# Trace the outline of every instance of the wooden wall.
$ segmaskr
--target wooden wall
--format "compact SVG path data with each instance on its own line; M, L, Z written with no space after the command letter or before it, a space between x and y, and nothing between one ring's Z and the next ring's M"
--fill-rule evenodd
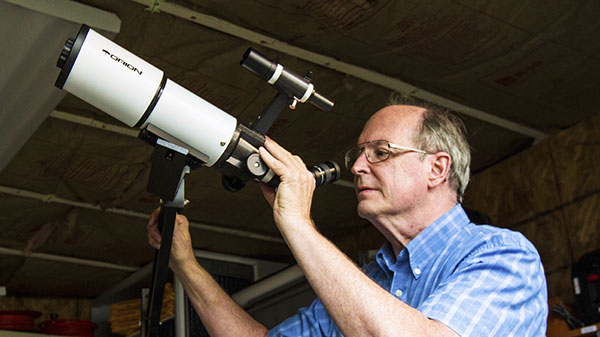
M571 305L575 302L571 282L571 266L584 254L600 248L600 172L597 165L600 154L600 114L590 119L565 130L494 166L474 176L467 190L464 205L488 215L492 220L493 225L510 228L522 232L537 248L541 256L547 277L549 297L559 297L565 304Z

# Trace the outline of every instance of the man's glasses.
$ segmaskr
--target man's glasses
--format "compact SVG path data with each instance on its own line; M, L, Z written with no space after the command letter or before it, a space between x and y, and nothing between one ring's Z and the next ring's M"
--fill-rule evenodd
M360 155L364 152L369 163L378 163L387 160L391 154L391 149L396 149L405 152L414 152L423 154L427 154L427 152L422 150L402 146L390 143L386 140L375 140L359 144L358 144L349 149L345 154L345 167L350 170Z

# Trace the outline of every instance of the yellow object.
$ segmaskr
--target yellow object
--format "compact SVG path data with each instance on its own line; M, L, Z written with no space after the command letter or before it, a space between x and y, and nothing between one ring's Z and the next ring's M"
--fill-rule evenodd
M160 8L161 0L154 0L152 4L148 7L145 9L148 11L152 13L152 14L157 13L161 12L160 11L159 6Z
M109 319L112 332L123 336L128 336L141 331L141 315L140 310L141 304L140 299L132 299L111 304L111 309ZM175 296L173 286L171 283L166 283L164 293L160 317L162 321L170 317L174 316L175 306Z

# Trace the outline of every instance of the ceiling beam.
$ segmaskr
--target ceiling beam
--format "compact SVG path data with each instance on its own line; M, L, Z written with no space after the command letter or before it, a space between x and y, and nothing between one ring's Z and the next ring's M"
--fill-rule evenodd
M119 208L103 208L97 205L84 202L74 201L58 197L52 194L42 194L30 191L4 186L0 186L0 193L26 198L35 199L47 203L55 203L110 213L137 218L148 219L149 215L145 213ZM245 238L284 244L284 240L280 237L271 236L245 231L222 227L222 226L213 225L190 221L190 227L201 230L216 232L227 235L237 236Z
M139 269L138 267L121 265L100 261L87 259L77 258L66 256L42 253L38 253L34 252L29 255L20 250L9 248L4 247L0 247L0 254L8 255L21 256L28 258L32 258L45 260L50 261L59 262L89 266L123 271L131 272L135 271Z
M98 121L92 118L85 117L78 115L62 111L57 110L53 110L49 116L58 119L103 130L109 131L115 133L137 138L140 130L132 128L115 125Z
M387 88L425 100L477 119L532 138L537 142L549 136L543 132L459 103L419 88L398 79L367 69L351 64L343 62L329 56L323 55L285 43L276 39L233 24L218 18L201 13L167 1L143 0L130 0L146 6L153 12L158 10L172 15L239 38L322 66L378 85Z

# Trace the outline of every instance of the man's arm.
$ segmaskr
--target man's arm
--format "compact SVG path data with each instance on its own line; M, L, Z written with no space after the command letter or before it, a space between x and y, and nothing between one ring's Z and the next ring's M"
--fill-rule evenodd
M312 287L335 322L345 336L458 336L452 330L440 322L429 319L418 311L394 297L370 279L343 253L317 231L310 217L310 210L315 183L314 179L300 158L291 154L271 140L267 138L264 148L259 149L262 159L282 180L276 192L262 185L264 196L273 208L275 222Z
M230 336L234 337L243 336L266 336L267 330L264 326L255 320L232 300L206 270L200 266L194 255L189 230L189 223L186 217L182 215L177 215L175 225L169 266L181 282L196 311L210 335L214 337L221 336ZM148 225L148 237L150 245L156 248L160 248L161 237L157 227L157 223L159 211L157 210L150 217Z

